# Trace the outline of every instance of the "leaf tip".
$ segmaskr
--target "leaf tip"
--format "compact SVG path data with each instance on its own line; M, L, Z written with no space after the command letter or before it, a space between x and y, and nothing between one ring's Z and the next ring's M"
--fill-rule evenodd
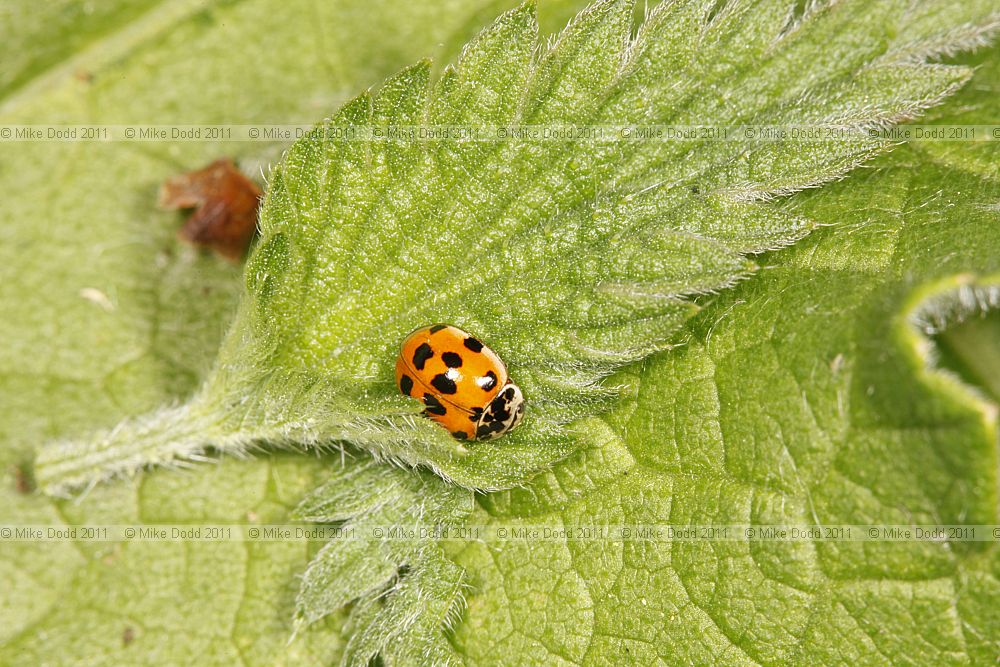
M434 64L433 58L428 56L420 59L407 69L414 72L430 71Z

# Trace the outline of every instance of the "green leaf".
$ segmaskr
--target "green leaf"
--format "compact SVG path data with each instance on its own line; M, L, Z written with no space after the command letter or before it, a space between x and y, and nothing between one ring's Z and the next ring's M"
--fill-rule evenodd
M448 625L453 624L463 608L464 571L445 557L433 536L436 531L455 525L473 510L472 492L447 483L427 471L413 475L370 461L345 468L305 499L293 515L298 519L321 522L344 522L341 528L354 539L330 541L312 561L304 576L297 602L297 628L318 621L356 599L348 629L352 634L345 651L345 663L366 665L378 655L386 662L405 664L460 664L460 660L448 649L444 633Z
M995 314L1000 265L998 150L995 143L913 143L837 184L797 198L795 211L828 225L790 249L763 259L769 268L716 299L692 320L686 345L652 358L615 378L634 393L604 418L590 420L603 439L520 489L489 494L480 503L496 524L584 525L669 524L677 528L709 524L987 524L999 521L997 404L941 366L935 350L946 341L959 347L967 340L957 333L983 311ZM498 655L536 664L594 664L617 661L645 664L897 664L988 665L1000 657L1000 551L990 542L849 542L837 541L753 542L737 541L626 542L574 540L471 544L454 557L477 581L451 643L473 664L499 664ZM969 89L941 110L942 121L985 122L995 114L1000 50L992 49ZM980 349L995 357L999 341L976 338Z
M695 310L689 298L727 287L755 270L746 255L789 244L812 228L809 220L763 200L836 178L889 145L860 131L839 140L666 141L442 140L369 141L344 138L343 132L382 127L625 126L640 124L716 125L812 123L861 129L908 119L953 91L971 75L969 68L924 63L927 58L975 43L994 26L987 1L952 11L949 3L880 2L857 22L858 2L813 5L798 18L783 1L717 3L692 0L657 4L633 35L631 2L602 0L583 10L547 48L540 48L533 3L506 13L465 47L457 63L432 84L427 62L405 69L377 91L361 94L293 146L271 176L261 215L261 236L246 268L246 294L211 375L186 405L135 419L85 441L58 443L40 452L35 472L44 491L58 494L148 465L196 458L207 445L237 453L258 441L307 447L346 440L382 458L427 468L468 489L507 489L569 454L578 445L564 426L607 405L616 391L601 381L617 368L668 347L672 335ZM477 334L498 351L529 399L525 425L500 441L465 446L417 414L417 406L399 396L390 374L399 343L409 330L436 321L449 321Z
M241 290L241 270L176 244L177 215L155 210L157 186L167 177L231 154L252 174L287 146L255 143L171 141L152 143L3 142L0 146L0 392L0 524L282 523L306 492L320 483L336 460L286 455L264 455L253 461L221 460L214 465L144 476L133 483L99 487L70 503L18 491L36 449L47 440L82 434L190 395L212 364ZM0 6L0 123L308 123L358 90L427 55L447 59L502 10L487 2L382 3L350 0L273 3L268 0L167 2L31 2L12 0ZM320 545L304 543L103 543L75 540L34 543L0 541L0 665L89 664L328 665L342 653L341 618L332 617L289 645L299 577ZM565 23L566 9L550 2L542 6L549 27ZM295 48L262 48L279 42Z
M924 285L962 286L958 274L995 275L996 153L988 146L920 145L881 164L885 172L857 176L823 193L799 213L837 225L788 255L764 256L762 274L703 312L692 328L699 350L664 353L614 383L638 389L608 420L588 419L578 426L591 446L521 491L487 495L473 516L581 518L582 523L609 511L651 520L711 516L728 518L734 494L753 495L759 517L787 500L792 512L816 497L835 515L894 519L898 508L938 515L988 507L996 442L974 401L948 384L923 385L925 356L910 353L920 331L903 319L922 303ZM250 509L264 521L279 520L335 459L282 456L142 476L135 484L104 485L76 505L15 494L10 464L23 464L40 440L78 435L190 391L208 363L236 290L234 276L208 259L172 250L172 217L148 212L158 181L232 147L172 144L146 147L66 145L3 147L4 218L0 290L0 361L0 511L7 522L244 521ZM468 609L448 639L453 650L471 662L711 662L864 663L992 663L997 657L997 551L953 553L942 547L841 554L822 545L781 552L636 548L468 544L446 554L466 569ZM308 555L287 545L251 550L195 544L101 549L82 543L0 544L8 591L0 608L0 663L37 664L62 656L129 664L162 664L163 658L199 663L329 664L339 653L336 618L326 627L314 625L286 649L295 587ZM235 108L252 120L312 117L317 104L374 81L443 40L456 48L463 40L445 35L458 22L467 33L478 21L437 4L408 7L420 16L379 23L386 42L343 18L369 15L371 4L291 7L286 13L250 0L183 19L172 39L122 40L95 70L95 91L65 67L3 109L4 121L77 120L86 112L126 121L139 109L162 122L187 120L189 113L231 122ZM999 75L995 50L973 86L947 109L971 122L993 120ZM830 474L822 493L772 495L748 478L794 490L801 479L766 445L785 442L793 453L820 447L828 458L802 466L807 478ZM980 29L962 25L899 50L919 53L975 43ZM370 612L353 620L355 637L373 641L420 605L402 604L378 623ZM410 590L434 602L426 638L455 607L447 593L420 594L432 583L416 576ZM111 296L113 312L78 296L81 288L96 286ZM930 449L956 455L957 464L943 473L928 462ZM919 23L930 33L944 26L933 11L964 12L932 4ZM868 398L865 380L892 391L911 383L896 399ZM258 47L286 31L285 42L315 46L275 52ZM881 370L858 379L858 368L871 361ZM385 652L429 644L407 638ZM803 578L813 605L801 614ZM731 451L740 477L728 473L724 461ZM136 641L123 647L125 627L135 627ZM897 315L890 334L873 326ZM450 651L438 641L424 656ZM842 448L836 469L822 467ZM835 399L849 398L845 419ZM841 467L863 478L844 481ZM903 363L884 362L884 349ZM142 26L154 29L162 14Z

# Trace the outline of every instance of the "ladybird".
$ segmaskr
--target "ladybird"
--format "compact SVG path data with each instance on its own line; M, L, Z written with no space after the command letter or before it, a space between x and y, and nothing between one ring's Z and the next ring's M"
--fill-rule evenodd
M447 429L457 439L471 441L496 439L516 427L524 415L524 397L519 387L510 380L505 365L496 353L470 334L454 326L443 324L436 324L416 329L403 341L396 364L396 382L402 394L421 400L425 406L424 414Z

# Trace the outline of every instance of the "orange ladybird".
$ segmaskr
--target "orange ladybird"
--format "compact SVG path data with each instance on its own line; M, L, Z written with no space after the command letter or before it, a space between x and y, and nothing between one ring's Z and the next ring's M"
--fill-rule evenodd
M425 406L425 414L449 430L459 440L492 440L515 428L521 421L524 411L524 399L520 389L510 380L504 363L493 351L476 338L456 327L444 324L436 324L418 329L407 336L402 344L395 371L397 385L403 394L421 400Z

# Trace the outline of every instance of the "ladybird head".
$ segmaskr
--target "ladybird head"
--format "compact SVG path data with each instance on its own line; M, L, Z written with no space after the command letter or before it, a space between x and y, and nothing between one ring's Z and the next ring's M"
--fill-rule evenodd
M508 382L482 412L477 425L476 440L491 440L499 437L516 427L523 417L524 409L524 397L519 387L512 382Z

